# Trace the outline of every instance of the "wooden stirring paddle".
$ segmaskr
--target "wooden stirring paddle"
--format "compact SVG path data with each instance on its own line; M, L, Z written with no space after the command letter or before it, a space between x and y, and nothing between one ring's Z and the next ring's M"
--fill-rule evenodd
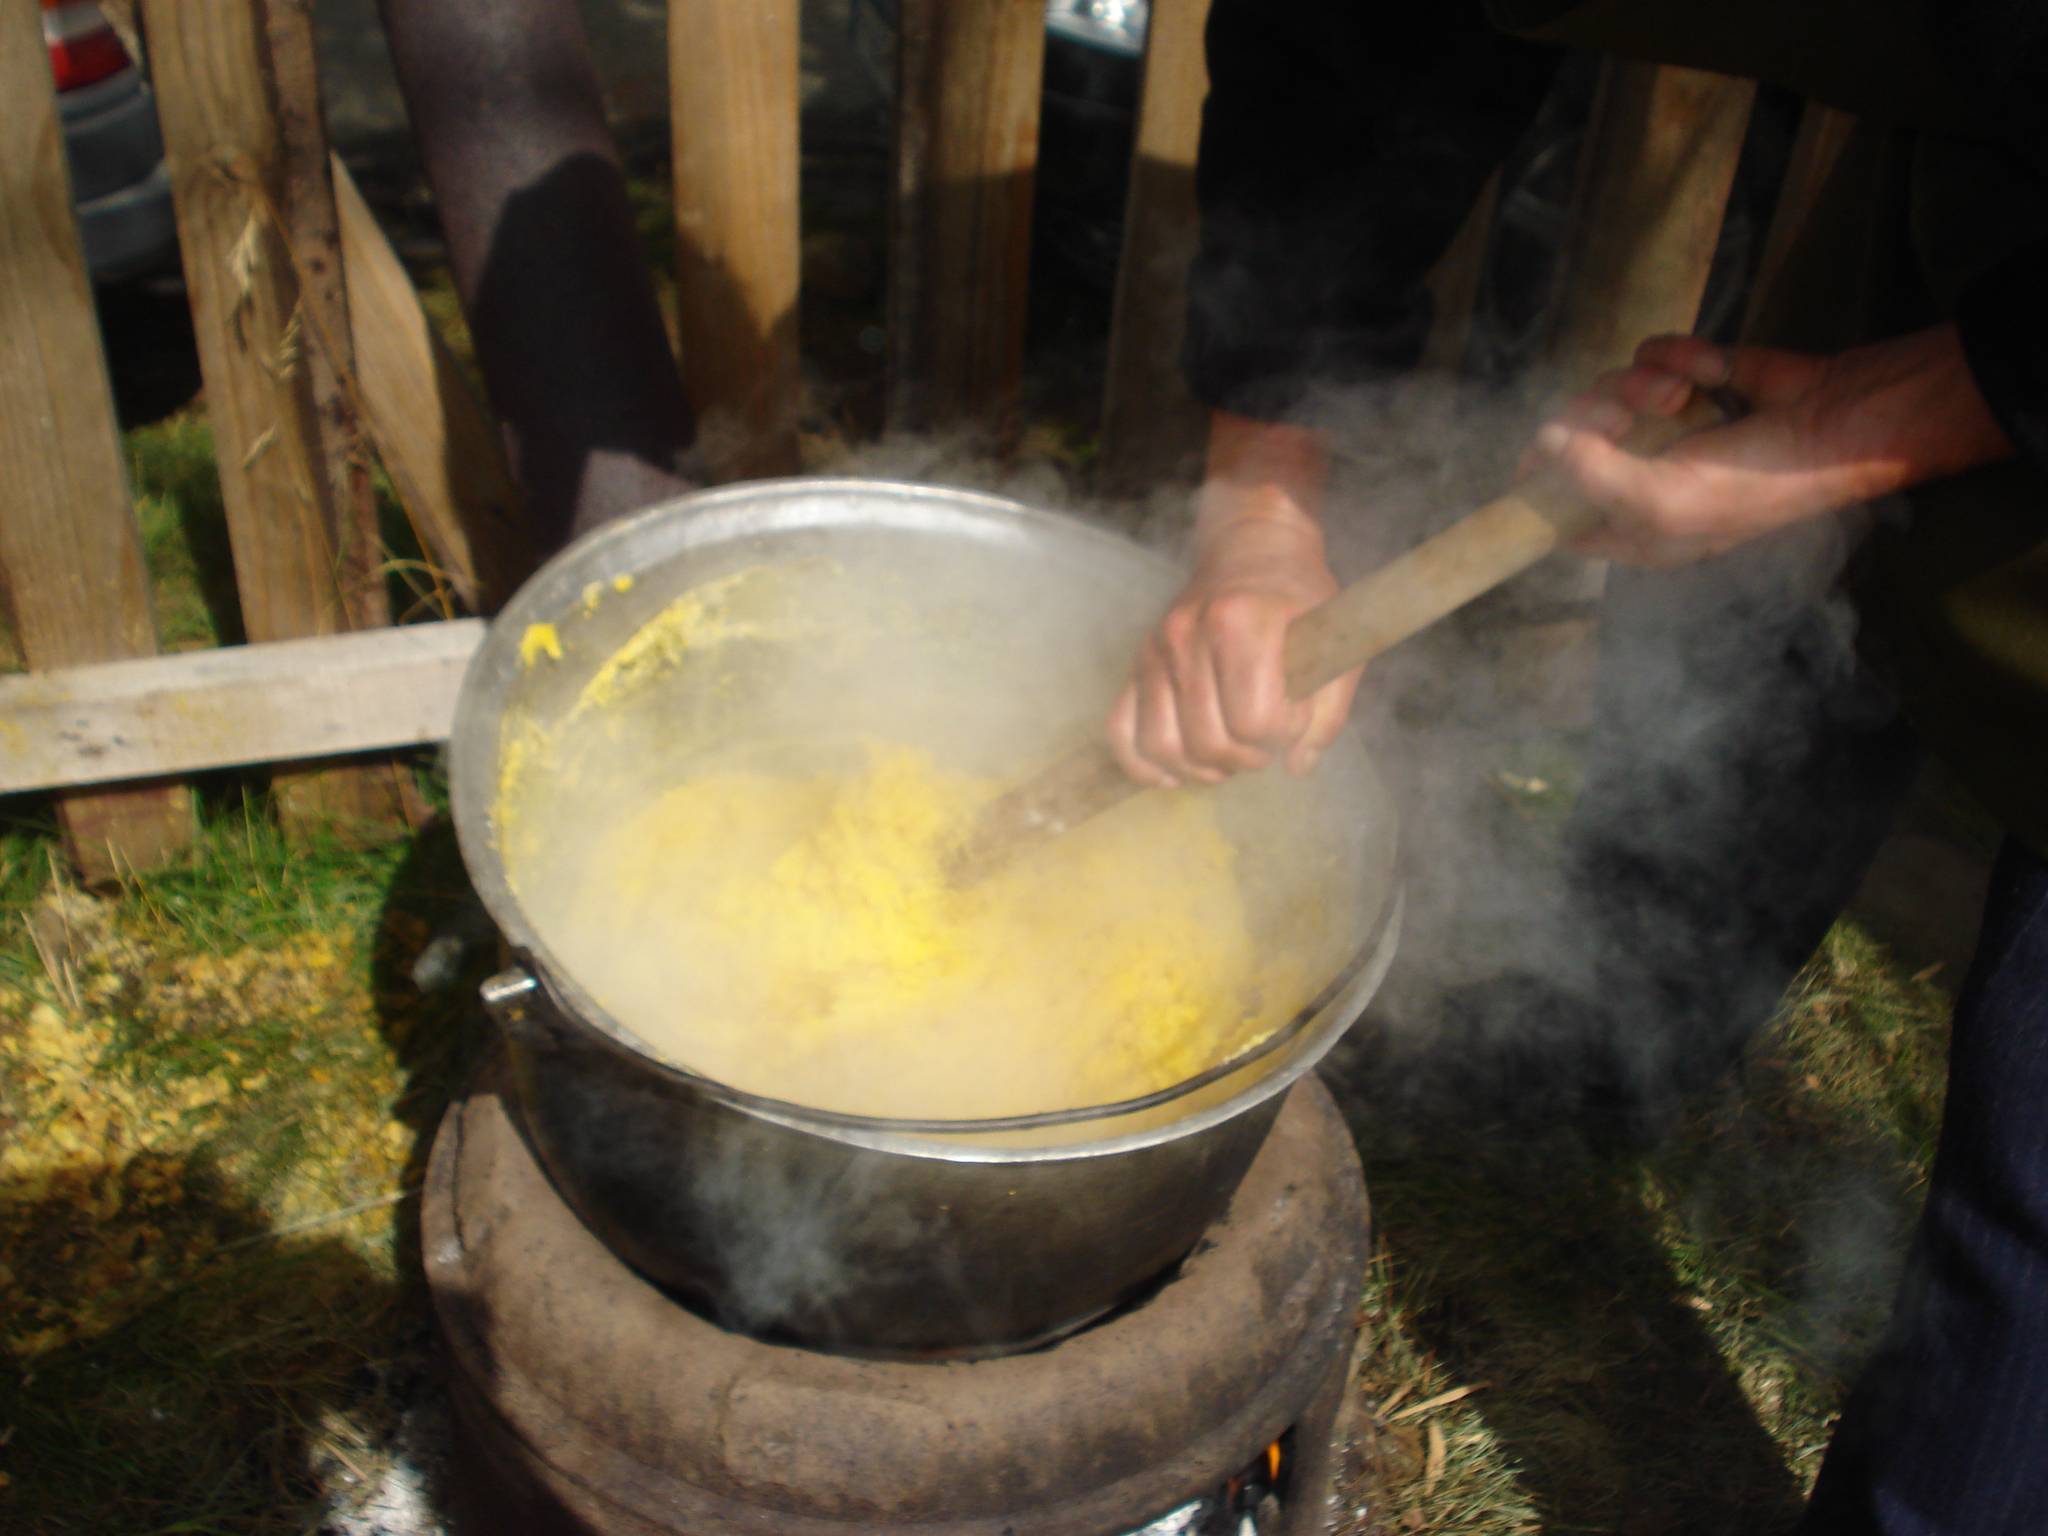
M1285 641L1285 678L1290 698L1304 699L1598 526L1603 516L1554 475L1536 475L1294 619ZM982 810L948 863L955 887L976 884L1031 847L1044 843L1139 791L1098 738L1074 749ZM1641 457L1654 457L1696 430L1724 424L1741 413L1740 403L1718 392L1703 393L1679 416L1644 418L1620 443Z

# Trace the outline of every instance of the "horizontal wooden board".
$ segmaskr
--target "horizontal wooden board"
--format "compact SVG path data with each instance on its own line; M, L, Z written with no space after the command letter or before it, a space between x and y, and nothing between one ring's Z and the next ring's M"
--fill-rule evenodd
M433 743L448 737L462 674L485 633L484 621L471 619L372 630L74 667L0 678L0 794L175 775L217 768L316 759Z

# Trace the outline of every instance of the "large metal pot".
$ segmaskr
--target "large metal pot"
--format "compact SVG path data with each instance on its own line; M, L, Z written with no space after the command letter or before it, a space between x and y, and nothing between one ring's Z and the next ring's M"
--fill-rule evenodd
M584 760L622 763L616 793L641 793L692 751L729 750L754 725L746 701L798 678L810 712L858 697L857 669L892 675L937 648L979 684L960 699L932 699L925 687L844 706L882 712L881 729L903 732L999 698L1006 708L972 724L991 761L1021 773L1094 724L1111 680L1180 580L1173 565L1104 530L985 495L885 482L805 480L757 483L680 498L604 528L559 555L525 585L494 624L462 687L451 750L453 810L466 864L519 964L484 989L505 1038L523 1127L560 1190L594 1231L638 1269L735 1327L845 1349L922 1352L1012 1347L1055 1336L1128 1298L1184 1255L1228 1201L1294 1082L1312 1068L1364 1006L1391 961L1398 923L1392 810L1358 743L1348 737L1326 756L1312 788L1244 783L1227 792L1287 805L1289 858L1317 863L1352 923L1321 990L1284 1027L1251 1052L1166 1091L1115 1104L995 1120L908 1121L826 1112L731 1087L660 1059L558 961L513 878L498 802L508 753L535 730L560 724L600 666L662 606L736 571L788 565L873 596L862 640L832 638L762 662L761 688L692 687L685 667L659 710L661 752L645 736L571 733ZM585 830L568 811L540 831L571 846ZM536 634L561 653L535 665ZM874 637L901 620L916 633Z

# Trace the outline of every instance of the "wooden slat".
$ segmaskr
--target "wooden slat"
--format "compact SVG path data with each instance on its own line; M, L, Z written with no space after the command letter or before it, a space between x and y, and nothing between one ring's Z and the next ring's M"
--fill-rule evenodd
M356 398L356 363L321 98L312 6L304 0L259 0L263 55L277 125L282 196L279 212L298 287L299 360L311 406L318 450L314 471L324 477L329 500L335 573L347 628L387 626L394 616L384 578L384 546ZM284 820L346 820L397 825L426 816L410 773L395 764L366 764L357 770L274 775L271 789ZM434 584L431 596L441 617L449 616L453 605L444 582Z
M1690 331L1697 318L1755 94L1755 82L1687 69L1610 59L1589 129L1563 268L1563 287L1550 343L1550 356L1565 388L1583 388L1599 372L1626 364L1638 342L1651 334Z
M890 426L906 430L965 429L999 450L1015 440L1023 359L1033 190L1044 53L1043 0L903 0L900 10L897 169L890 258Z
M1753 102L1755 84L1705 72L1610 59L1605 65L1582 152L1545 367L1536 380L1552 397L1587 387L1600 372L1627 364L1640 340L1657 333L1690 331L1696 323ZM1500 674L1504 691L1497 717L1533 713L1548 728L1583 725L1593 710L1598 612L1608 573L1604 561L1554 561L1538 566L1501 590L1495 612L1502 623L1519 611L1526 618L1500 645L1518 664Z
M1858 120L1854 115L1810 101L1804 109L1744 314L1741 333L1746 339L1770 322L1767 309L1778 293L1779 280L1794 242L1800 237L1856 130Z
M536 544L511 476L495 424L423 308L409 275L345 167L337 157L331 167L349 306L349 321L366 430L414 523L429 558L472 611L494 612L537 563Z
M795 473L797 459L799 226L798 203L798 6L795 0L670 0L668 32L681 367L705 451L719 479Z
M0 793L182 774L234 766L297 761L420 745L447 738L461 678L486 629L482 620L456 620L293 641L230 647L0 678Z
M157 647L150 598L92 297L75 220L54 92L34 5L6 0L0 18L0 464L0 574L25 658L36 669L154 653ZM192 826L188 796L162 786L63 799L58 808L69 854L87 879L99 883L128 866L147 867L189 841ZM14 756L0 740L0 767Z
M316 470L332 503L337 578L347 626L359 628L390 624L392 615L383 577L377 509L351 393L356 367L335 200L323 122L311 7L302 0L260 0L265 59L275 106L283 195L278 206L296 280L300 323L298 366L303 370L317 443Z
M312 78L303 58L272 59L271 42L294 37L290 25L271 30L268 0L224 0L204 5L144 0L143 10L192 310L246 633L252 642L335 633L376 614L380 596L364 578L375 562L357 507L336 495L336 473L307 350L323 343L335 329L329 279L340 257L325 235L334 215L318 207L328 190L316 115L284 122L276 105L281 86L303 94ZM362 767L292 779L281 784L280 809L287 821L390 822L404 813L404 783L391 767ZM300 254L314 291L304 296L283 231L295 227L316 242Z
M1432 301L1432 322L1419 359L1404 388L1391 399L1391 428L1421 442L1449 442L1468 429L1457 424L1463 393L1461 378L1486 269L1494 218L1500 198L1501 172L1497 169L1487 180L1446 249L1424 279Z
M1453 240L1426 278L1433 302L1432 324L1419 365L1422 372L1455 374L1463 364L1484 273L1494 215L1499 202L1501 175L1497 169L1486 183Z
M1187 386L1180 367L1189 271L1197 236L1194 172L1207 79L1203 38L1210 0L1159 0L1151 9L1142 88L1112 326L1103 420L1102 484L1112 494L1136 494L1170 478L1193 479L1205 439L1206 414Z
M257 641L343 629L347 618L336 570L331 489L320 461L320 437L304 369L288 365L286 336L296 317L298 285L272 212L284 207L281 130L271 104L255 0L192 6L173 0L144 0L159 109L178 213L182 252L234 553L244 628Z

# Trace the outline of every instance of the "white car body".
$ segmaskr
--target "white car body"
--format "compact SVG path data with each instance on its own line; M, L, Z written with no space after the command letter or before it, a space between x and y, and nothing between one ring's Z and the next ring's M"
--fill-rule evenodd
M176 268L177 233L168 174L152 92L97 5L79 0L43 0L42 29L50 52L73 195L87 265L95 282L109 282Z

